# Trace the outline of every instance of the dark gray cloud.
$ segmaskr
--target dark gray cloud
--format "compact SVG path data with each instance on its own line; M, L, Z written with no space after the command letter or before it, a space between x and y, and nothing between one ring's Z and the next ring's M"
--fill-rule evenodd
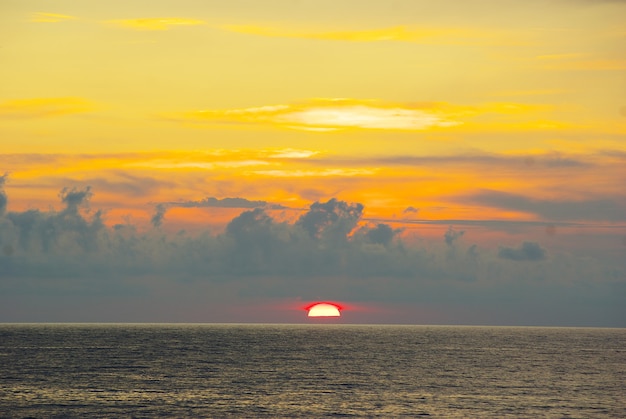
M4 190L4 185L8 176L9 175L5 173L4 175L0 176L0 216L4 215L6 211L8 200L7 196Z
M25 258L21 261L27 263L22 267L27 271L35 266L28 263L31 257L47 254L53 258L55 263L62 264L63 254L70 254L79 249L85 252L95 251L98 247L98 237L101 232L106 230L103 220L103 215L101 211L95 212L90 219L86 219L80 212L80 208L87 208L92 194L91 189L64 188L58 195L65 206L60 212L43 212L33 209L22 212L10 212L5 216L11 224L2 230L4 244L13 246L22 251L16 255Z
M492 190L483 190L476 193L457 198L461 202L536 214L547 220L582 220L605 221L626 221L626 205L616 200L610 199L596 199L562 200L557 199L549 200L534 199L522 195Z
M449 246L453 246L455 242L459 239L464 235L465 231L459 231L455 230L450 226L444 235L444 239L445 243Z
M311 237L325 239L335 243L344 241L349 233L354 229L357 223L361 218L363 210L363 205L358 203L350 204L333 198L325 203L317 202L311 205L309 211L300 217L296 224L308 232Z
M385 246L389 246L396 235L401 231L392 229L388 224L379 223L373 228L368 228L365 234L366 238L375 244L379 244Z
M267 203L267 201L257 200L250 200L238 197L232 198L228 197L220 199L213 197L209 197L198 201L189 201L169 202L168 205L173 206L193 208L195 207L199 208L206 207L231 208L241 208L245 209L250 208L284 209L288 208L278 204Z
M417 214L419 211L419 209L412 206L410 206L403 210L403 214Z
M505 259L516 261L537 261L546 260L547 251L537 243L533 242L523 242L518 248L506 247L501 247L498 253L498 257Z
M155 228L159 228L162 224L165 214L167 210L166 206L163 204L157 204L155 207L155 211L152 217L151 218L151 223Z
M89 185L84 189L80 190L75 187L71 189L67 188L62 189L59 195L60 199L66 206L64 212L73 214L77 214L79 207L86 205L93 194Z
M288 275L309 277L335 275L399 274L392 260L399 256L392 244L397 231L382 223L369 227L357 228L362 215L363 206L332 199L326 202L316 202L294 223L278 222L268 214L264 208L257 208L244 212L230 221L223 234L215 235L205 232L192 237L184 233L170 237L157 231L141 233L131 224L121 224L108 228L104 225L101 211L91 214L87 211L92 193L91 187L81 188L64 188L59 195L64 207L59 211L30 210L5 214L5 223L0 224L0 246L10 246L15 250L0 268L0 276L58 277L77 278L84 276L107 278L113 276L171 274L177 278L216 278L234 276ZM159 228L165 220L166 205L158 204L151 218L152 225ZM379 264L373 265L373 260L365 255L373 251L378 253ZM403 263L412 263L408 258Z

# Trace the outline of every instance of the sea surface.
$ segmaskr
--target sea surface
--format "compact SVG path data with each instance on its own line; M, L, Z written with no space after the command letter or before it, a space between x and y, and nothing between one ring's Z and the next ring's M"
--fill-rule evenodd
M328 324L302 325L138 325L118 324L76 325L58 324L0 325L0 417L29 418L282 417L322 417L545 418L626 418L626 329L534 328L348 325Z

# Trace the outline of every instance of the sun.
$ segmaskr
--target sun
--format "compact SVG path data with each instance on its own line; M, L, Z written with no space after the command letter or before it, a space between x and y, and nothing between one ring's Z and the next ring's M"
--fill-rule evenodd
M328 303L323 302L319 303L315 303L307 307L306 309L308 312L308 317L340 317L341 313L340 311L341 307L332 303Z

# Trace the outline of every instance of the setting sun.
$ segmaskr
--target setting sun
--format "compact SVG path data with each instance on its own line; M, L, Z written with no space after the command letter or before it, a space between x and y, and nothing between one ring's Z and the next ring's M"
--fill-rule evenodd
M340 309L337 305L330 303L316 303L308 308L308 317L341 317Z

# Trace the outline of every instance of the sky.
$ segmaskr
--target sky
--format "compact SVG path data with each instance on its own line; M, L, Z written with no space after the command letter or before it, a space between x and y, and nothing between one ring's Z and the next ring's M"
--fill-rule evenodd
M614 0L495 1L348 0L118 1L97 2L0 0L0 322L310 322L303 308L318 300L339 303L343 323L585 326L626 327L626 53L626 2Z

